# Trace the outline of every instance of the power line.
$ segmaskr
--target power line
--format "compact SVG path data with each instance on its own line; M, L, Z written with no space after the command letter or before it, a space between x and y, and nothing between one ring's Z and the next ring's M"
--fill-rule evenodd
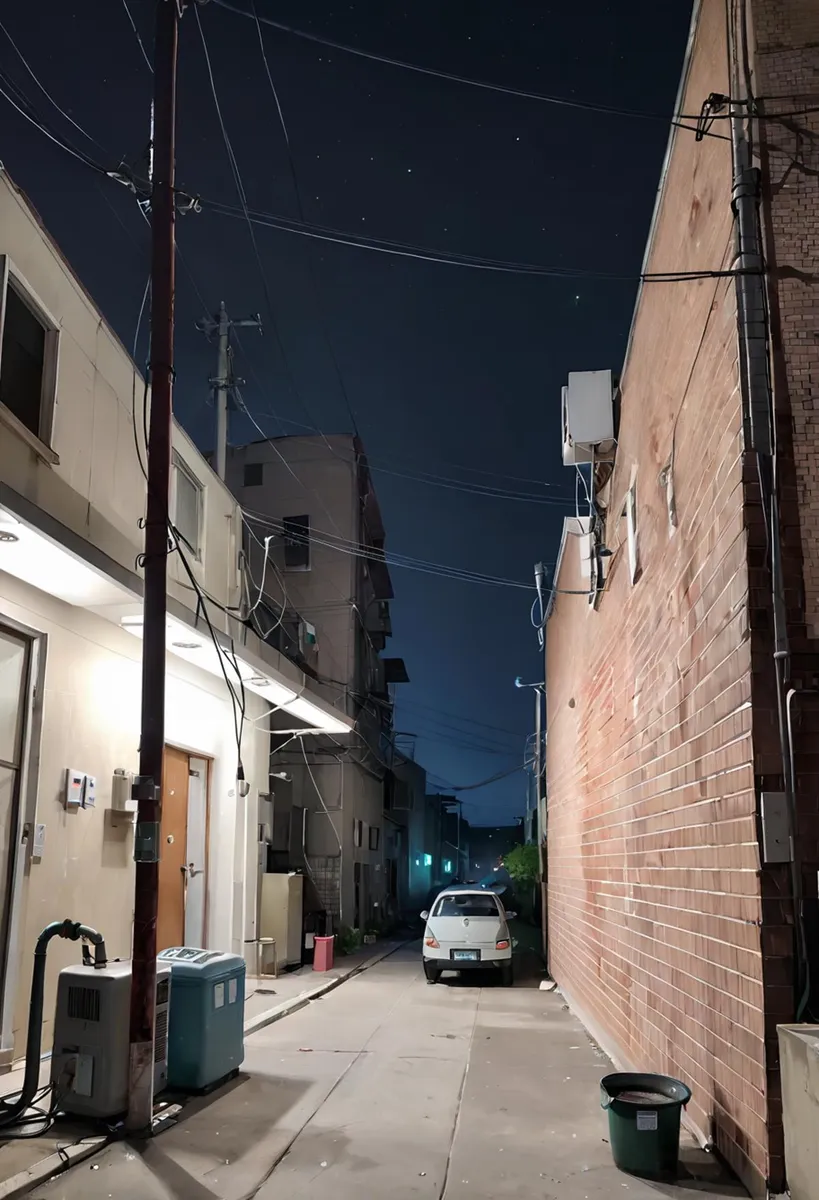
M295 541L302 541L306 544L314 544L372 562L380 562L389 567L397 566L470 582L532 590L531 584L449 566L366 547L343 538L335 539L334 535L321 530L312 530L302 539L292 531L286 531L283 523L267 515L243 508L243 516L245 520L274 530L281 535L285 533Z
M132 15L128 4L128 0L122 0L122 4L134 34L143 58L145 61L149 71L153 74L153 65L145 47L137 26Z
M628 274L594 271L583 268L562 268L468 256L398 241L375 238L302 222L275 214L250 210L246 213L226 204L203 197L201 201L204 210L231 218L240 218L259 226L314 239L378 253L422 261L496 273L560 279L617 282L671 282L703 278L713 278L720 274L734 276L737 272L731 270L720 272L707 268L691 271L672 271Z
M309 411L297 387L279 334L266 277L252 226L257 225L355 248L411 259L500 273L560 279L614 282L651 282L664 283L723 277L735 277L739 272L731 269L716 271L710 269L646 273L633 275L596 272L578 268L556 268L479 258L432 250L407 243L366 240L360 235L345 234L341 231L322 232L323 227L306 225L273 214L255 213L249 209L229 137L226 146L242 204L241 209L215 201L196 198L200 207L224 216L243 219L250 226L251 238L260 272L276 340L291 388L309 417ZM18 105L1 87L0 92L15 109L54 143L93 170L135 190L136 186L127 173L120 169L109 170L94 161L48 129L44 124ZM214 100L218 103L214 84ZM227 132L222 123L225 137Z
M304 31L267 17L255 18L286 34L354 56L420 74L479 89L556 106L620 117L665 121L672 119L667 115L567 98L494 84L423 66L361 49ZM253 18L253 14L226 0L213 0L218 6L241 16ZM692 120L696 118L681 114L675 119Z
M22 63L25 69L39 89L49 102L60 114L69 123L89 141L105 152L105 148L98 142L63 109L46 88L34 71L4 24L0 20L0 28Z
M285 142L286 155L294 191L299 216L303 223L306 219L289 134L279 96L274 82L265 47L262 28L259 19L255 0L251 0L261 55L266 75L275 103ZM353 431L358 435L357 421L330 335L314 269L311 250L308 246L307 261L308 271L316 303L321 331L328 351L346 408L351 420Z
M570 495L554 496L549 494L523 493L512 490L492 487L425 472L414 472L400 471L375 465L367 454L364 454L368 469L381 474L385 474L451 490L498 499L517 501L549 506L572 507L574 501ZM252 422L257 430L262 430L243 400L239 408ZM263 442L275 447L275 439L265 437ZM259 415L275 415L264 413Z

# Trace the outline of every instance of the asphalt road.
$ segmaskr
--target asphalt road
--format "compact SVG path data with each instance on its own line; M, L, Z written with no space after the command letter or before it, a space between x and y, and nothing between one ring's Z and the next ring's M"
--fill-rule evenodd
M429 987L422 976L418 946L405 948L301 1011L251 1036L247 1042L246 1073L221 1093L186 1106L178 1124L141 1149L119 1143L31 1194L47 1200L170 1200L319 1200L410 1200L480 1200L503 1197L545 1200L602 1200L626 1192L632 1200L691 1194L691 1181L681 1190L645 1184L618 1173L612 1165L597 1084L609 1065L556 996L538 990L539 972L522 977L512 990L473 977ZM745 1195L701 1182L693 1185L701 1196Z

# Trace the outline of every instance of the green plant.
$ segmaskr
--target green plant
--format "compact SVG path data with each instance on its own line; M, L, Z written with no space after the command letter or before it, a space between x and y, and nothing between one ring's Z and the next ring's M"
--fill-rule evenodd
M503 865L514 882L521 885L531 885L538 877L540 868L539 849L537 845L517 845L504 856Z
M338 931L336 943L340 957L355 953L361 947L362 941L362 933L360 929L344 926Z

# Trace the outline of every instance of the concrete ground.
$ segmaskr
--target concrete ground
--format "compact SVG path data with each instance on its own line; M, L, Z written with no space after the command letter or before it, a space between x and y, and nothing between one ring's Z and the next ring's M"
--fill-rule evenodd
M746 1194L721 1177L714 1160L684 1144L684 1176L677 1185L647 1183L619 1173L612 1164L597 1083L610 1066L557 995L538 990L542 970L524 971L514 989L502 989L477 976L426 986L417 945L406 947L301 1010L247 1038L245 1069L240 1078L215 1096L186 1105L177 1124L142 1147L120 1142L30 1193L34 1200L275 1200L361 1199L487 1200L498 1197L545 1200L597 1200L627 1194L634 1200L700 1195L705 1199Z
M291 1014L391 952L398 943L382 942L374 945L362 947L354 954L340 958L329 972L314 972L310 966L272 978L247 977L244 1027L246 1035ZM0 1200L23 1194L26 1185L49 1178L58 1166L90 1156L110 1139L99 1135L95 1126L80 1120L74 1122L62 1118L42 1135L3 1141L0 1130ZM23 1082L24 1068L20 1066L0 1076L0 1096L7 1097L19 1094ZM50 1077L50 1060L41 1063L40 1084L45 1087ZM30 1126L28 1133L37 1134L37 1126Z

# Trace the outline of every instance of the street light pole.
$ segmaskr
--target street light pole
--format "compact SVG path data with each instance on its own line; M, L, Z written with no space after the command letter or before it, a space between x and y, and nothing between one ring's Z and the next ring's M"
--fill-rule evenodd
M179 20L182 0L156 0L151 207L152 246L150 368L151 398L147 452L148 466L144 566L141 726L139 769L133 793L138 805L134 852L136 866L129 1040L130 1046L127 1128L132 1131L150 1131L153 1115L154 1047L156 995L156 928L158 901L159 840L165 725L166 606L174 337L174 189L176 81Z

